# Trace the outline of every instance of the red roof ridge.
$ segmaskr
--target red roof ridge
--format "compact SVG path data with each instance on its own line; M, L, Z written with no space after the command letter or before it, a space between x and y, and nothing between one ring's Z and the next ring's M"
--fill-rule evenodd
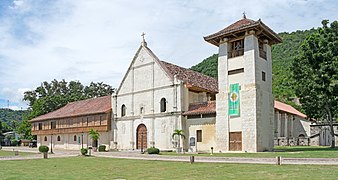
M218 83L216 79L214 78L195 71L164 61L160 61L166 68L169 71L170 75L175 76L179 79L190 85L201 88L207 90L211 92L218 92Z
M274 108L279 110L282 111L290 113L298 116L303 118L307 118L307 116L296 109L290 105L284 103L276 100L274 102Z
M109 96L96 97L88 99L77 101L71 102L56 110L37 117L29 121L32 122L45 120L52 119L58 119L67 117L71 117L85 115L101 113L105 113L112 110L111 97L111 95L107 95Z

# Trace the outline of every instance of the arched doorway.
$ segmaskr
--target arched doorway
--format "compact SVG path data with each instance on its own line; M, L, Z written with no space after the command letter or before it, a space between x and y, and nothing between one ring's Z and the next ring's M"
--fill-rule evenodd
M137 141L136 145L137 147L135 148L140 149L142 150L142 151L147 148L147 129L145 125L144 124L140 124L137 128L136 141Z

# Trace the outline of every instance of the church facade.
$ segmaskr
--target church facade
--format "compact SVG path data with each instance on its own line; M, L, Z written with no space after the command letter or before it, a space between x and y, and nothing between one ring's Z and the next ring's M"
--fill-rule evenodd
M103 135L98 144L106 144L110 149L123 150L143 150L150 147L156 147L162 150L181 150L177 147L182 147L184 151L209 151L212 147L215 152L241 151L246 152L268 151L273 149L276 129L274 125L276 111L272 93L272 69L271 46L282 41L275 33L260 20L256 21L244 18L220 31L203 38L208 42L219 48L218 69L218 80L182 67L161 60L151 51L144 39L133 59L115 94L106 98L110 99L111 103L110 112L104 108L90 114L84 111L77 114L65 114L58 116L51 114L44 115L31 120L33 133L38 135L38 144L51 144L48 139L50 132L55 138L58 134L63 134L62 138L68 140L60 142L60 148L77 148L82 147L84 142L86 146L90 145L86 131L82 126L89 126L82 119L90 115L103 114L104 124L94 124L90 127L98 129ZM68 131L62 131L63 126L56 126L53 131L36 128L40 123L52 121L63 122L65 118L79 123L80 127L67 125ZM70 137L74 137L74 133L86 137L73 142L77 145L69 145ZM186 138L172 137L174 130L183 130ZM72 128L79 128L76 132L72 132ZM287 112L294 116L294 112Z

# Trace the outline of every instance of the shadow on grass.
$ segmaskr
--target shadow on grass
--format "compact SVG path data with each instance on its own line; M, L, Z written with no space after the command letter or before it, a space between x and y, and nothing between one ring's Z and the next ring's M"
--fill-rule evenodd
M308 151L338 151L338 147L333 148L320 146L319 147L309 146L311 147L307 146L303 146L291 147L285 147L279 146L281 147L275 147L274 150L281 152L291 152Z

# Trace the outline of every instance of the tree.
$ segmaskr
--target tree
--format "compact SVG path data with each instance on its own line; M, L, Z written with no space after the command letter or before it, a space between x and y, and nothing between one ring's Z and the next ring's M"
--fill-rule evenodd
M88 86L84 86L78 81L72 81L68 83L64 79L60 81L54 79L54 80L49 83L45 81L41 83L41 85L34 90L25 92L23 100L27 101L32 111L27 119L31 119L40 115L48 113L62 107L68 103L95 97L99 97L103 96L110 95L116 90L110 86L102 82L96 83L92 83Z
M15 132L19 134L21 139L32 140L33 138L32 134L31 133L31 122L30 124L26 118L25 120L21 121L17 127Z
M183 136L183 139L185 139L184 131L183 130L179 130L178 129L174 130L174 131L172 135L173 140L175 137L176 136L178 136L178 141L177 152L180 152L181 150L180 145L180 141Z
M90 129L90 131L88 133L90 137L91 138L93 143L93 147L97 147L97 142L99 139L100 135L98 131L99 130Z
M316 32L307 37L305 41L301 44L301 49L298 56L293 60L293 71L292 75L295 81L295 90L296 94L300 99L303 108L308 116L317 120L325 122L329 125L332 137L331 148L335 147L335 136L333 126L333 124L338 116L338 22L335 21L328 27L328 20L322 21L323 27L318 29Z

